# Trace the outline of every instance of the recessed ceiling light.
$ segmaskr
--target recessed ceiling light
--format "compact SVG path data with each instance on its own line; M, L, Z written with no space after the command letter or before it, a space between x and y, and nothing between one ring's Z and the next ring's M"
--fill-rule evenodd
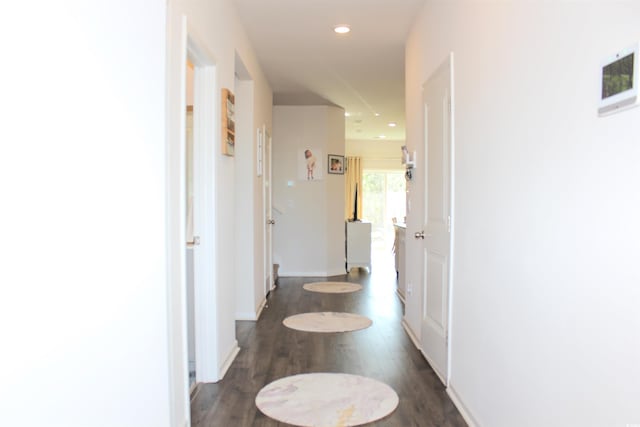
M378 112L374 113L375 118L376 117L379 117L380 115L380 113L376 113Z
M347 25L338 25L334 27L334 31L339 34L345 34L350 32L350 27Z
M379 135L378 138L380 139L384 139L387 137L384 135Z
M396 127L397 125L397 123L395 122L389 122L388 125L390 127Z
M344 115L345 117L349 117L352 115L348 112L345 112Z

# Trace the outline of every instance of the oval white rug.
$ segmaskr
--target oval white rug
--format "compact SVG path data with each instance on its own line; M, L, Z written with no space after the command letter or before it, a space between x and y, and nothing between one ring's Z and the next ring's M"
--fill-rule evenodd
M367 328L372 325L372 320L367 317L355 314L347 313L325 312L315 312L313 313L304 313L291 316L284 319L283 323L286 327L300 331L328 333L337 332L348 332Z
M303 285L303 288L308 291L326 293L346 293L355 292L363 289L362 285L348 282L314 282L312 283L307 283Z
M361 425L381 419L394 411L399 403L398 395L391 387L379 381L356 375L332 373L314 373L286 377L273 382L262 388L256 397L255 402L259 410L269 417L282 422L305 427L327 426L340 427Z

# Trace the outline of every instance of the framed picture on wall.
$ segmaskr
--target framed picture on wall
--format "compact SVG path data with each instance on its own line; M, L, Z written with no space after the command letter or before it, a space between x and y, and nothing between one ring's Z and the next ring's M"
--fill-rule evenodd
M329 154L328 157L328 174L344 174L344 156Z
M222 154L229 156L234 156L235 150L235 98L232 92L228 89L222 88L222 106L221 104L222 119L221 127L222 133Z
M324 155L322 149L311 147L301 148L298 151L298 179L306 181L319 181L324 179L324 168L322 161Z

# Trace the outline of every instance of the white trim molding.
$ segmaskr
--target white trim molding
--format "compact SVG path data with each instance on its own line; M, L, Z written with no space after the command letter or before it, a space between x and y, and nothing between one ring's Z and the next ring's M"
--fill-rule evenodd
M454 404L469 427L479 427L480 425L471 414L463 403L459 396L453 387L449 386L446 390L447 393L452 400Z
M403 318L402 321L402 325L406 332L416 348L422 352L421 344L420 343L415 334L412 330L405 318Z
M237 312L234 320L249 321L257 321L260 317L263 310L266 305L266 298L264 298L254 313L250 312Z
M237 341L234 341L234 344L231 349L224 362L220 368L218 381L223 379L231 365L240 351L240 347L238 345Z
M289 271L279 271L278 274L279 277L307 277L322 278L326 278L343 275L347 274L343 268L339 270L335 270L318 272L311 272Z

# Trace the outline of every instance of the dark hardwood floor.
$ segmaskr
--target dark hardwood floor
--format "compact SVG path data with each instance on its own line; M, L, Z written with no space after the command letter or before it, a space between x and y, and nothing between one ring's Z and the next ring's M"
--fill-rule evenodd
M283 426L288 425L268 418L257 409L254 402L255 396L262 387L276 379L295 374L315 372L339 372L367 376L386 383L395 389L400 399L398 408L388 417L367 425L398 427L421 426L466 426L465 422L445 392L445 388L406 334L401 324L403 307L395 291L395 274L389 267L377 269L375 262L373 274L355 270L349 275L327 278L280 278L277 289L271 292L267 305L258 322L237 321L237 336L241 351L222 381L215 384L200 384L192 399L191 414L193 427ZM374 321L370 328L356 332L323 334L296 331L284 327L281 322L285 317L295 314L316 311L341 311L366 315ZM362 291L349 294L324 294L305 291L302 287L303 283L327 280L359 282L365 287Z

